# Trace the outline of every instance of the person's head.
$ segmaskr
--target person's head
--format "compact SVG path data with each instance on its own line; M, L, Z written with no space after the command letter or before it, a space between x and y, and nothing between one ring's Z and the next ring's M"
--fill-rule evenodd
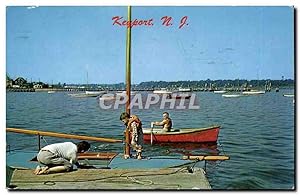
M164 112L163 115L164 120L165 119L169 118L169 113L168 112Z
M80 142L77 144L77 151L80 153L88 151L90 147L90 144L88 142L84 141Z
M124 112L120 115L120 120L125 124L123 125L127 125L127 124L129 121L130 115L128 113Z

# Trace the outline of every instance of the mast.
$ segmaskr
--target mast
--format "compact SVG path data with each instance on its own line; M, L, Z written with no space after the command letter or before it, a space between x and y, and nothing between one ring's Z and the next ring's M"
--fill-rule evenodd
M130 116L130 102L131 96L130 98L131 92L130 94L131 88L130 90L131 86L131 26L128 26L127 28L126 43L126 95L127 99L126 103L125 112L129 114ZM125 133L125 141L124 158L129 158L130 156L130 139L129 130L130 129L126 128ZM128 16L127 21L131 21L131 6L128 6L127 12Z
M131 92L130 94L131 88L131 26L127 27L126 45L126 93L127 97L126 106L126 110L125 110L130 116L130 98ZM128 6L128 17L127 21L131 21L131 6Z

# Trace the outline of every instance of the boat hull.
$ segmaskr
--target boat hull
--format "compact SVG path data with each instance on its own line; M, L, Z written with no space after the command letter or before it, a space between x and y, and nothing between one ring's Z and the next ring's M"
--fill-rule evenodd
M168 132L164 132L164 133L157 129L153 130L152 137L152 142L155 143L200 143L217 142L220 126L214 126L212 127L205 128L199 129L184 129ZM144 131L143 129L144 137L144 142L151 142L151 129L145 129Z
M214 91L215 94L222 94L226 93L226 91Z
M242 92L242 94L247 95L254 95L265 94L265 91L244 91L246 92Z
M287 97L294 97L294 94L285 94L282 96Z
M235 98L240 97L243 95L237 94L223 94L222 97L229 98Z

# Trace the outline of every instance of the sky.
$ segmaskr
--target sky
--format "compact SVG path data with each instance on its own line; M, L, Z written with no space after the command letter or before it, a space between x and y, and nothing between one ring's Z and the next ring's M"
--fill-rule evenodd
M294 79L294 7L245 7L229 6L225 7L183 6L166 7L160 6L148 6L142 7L132 6L132 19L145 20L153 19L153 26L136 26L132 28L132 54L131 58L132 76L132 83L138 83L146 81L159 81L236 79L274 79L289 78ZM117 16L127 19L127 7L122 6L69 7L60 6L48 7L22 7L8 6L6 10L6 73L14 79L21 75L29 81L40 81L48 83L63 83L84 84L88 83L107 84L125 82L125 70L126 26L113 25L112 17ZM164 26L160 19L165 16L172 17L172 26ZM180 21L186 15L186 25L179 29Z

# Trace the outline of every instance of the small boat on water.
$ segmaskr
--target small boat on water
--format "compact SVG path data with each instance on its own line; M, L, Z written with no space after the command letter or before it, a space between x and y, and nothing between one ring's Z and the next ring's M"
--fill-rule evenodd
M294 94L283 94L284 97L294 97Z
M223 90L218 90L220 91L214 91L214 93L218 94L222 94L227 92Z
M191 92L191 88L178 88L178 91L181 92Z
M204 128L182 129L174 129L169 132L164 132L160 129L156 129L146 128L143 129L144 139L145 142L149 142L158 143L213 143L217 142L220 126L212 126L210 127Z
M191 94L189 93L184 93L180 92L182 93L176 93L168 94L167 98L170 99L190 99L191 98Z
M103 91L85 91L85 94L90 95L94 95L98 96L98 95L106 93Z
M77 98L83 98L92 97L96 97L100 95L98 94L93 94L79 93L75 93L73 94L68 94L69 96Z
M244 95L238 94L223 94L222 97L229 98L235 98L243 96Z
M154 90L153 93L156 94L172 94L172 91L168 91L166 88L162 88L159 90Z
M250 91L245 91L241 93L244 95L256 95L265 94L265 91L252 90Z
M121 96L126 95L126 91L122 91L120 92L121 91L117 92L116 93L117 96ZM130 92L131 95L135 95L137 93L133 91Z
M52 94L56 92L55 91L48 91L48 94Z

